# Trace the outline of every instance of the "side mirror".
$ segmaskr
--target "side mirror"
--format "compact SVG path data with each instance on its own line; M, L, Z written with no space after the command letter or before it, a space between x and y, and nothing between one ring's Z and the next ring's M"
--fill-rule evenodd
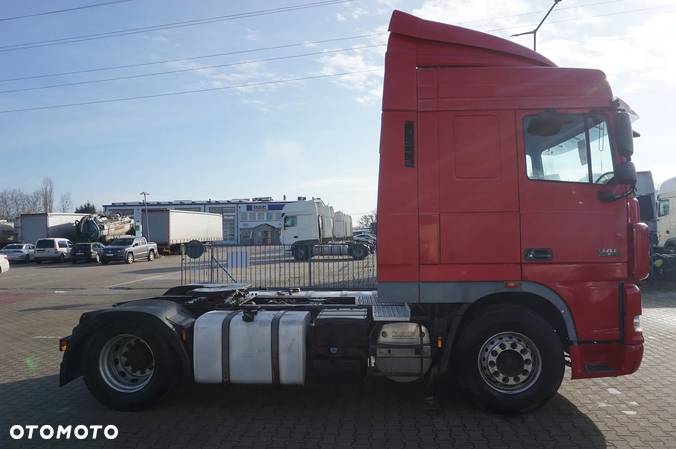
M635 185L637 181L637 176L635 168L634 163L630 161L626 161L626 162L616 167L614 174L614 183L619 184L626 184Z
M612 184L629 184L633 187L637 181L637 177L634 164L630 161L626 161L625 163L616 167L614 172L614 176L612 180ZM629 193L633 192L633 188L631 190L619 195L614 194L611 190L599 190L597 195L599 200L603 202L611 202L626 197Z
M615 137L618 154L630 158L633 154L633 133L631 123L631 117L629 113L622 111L618 111L615 115Z

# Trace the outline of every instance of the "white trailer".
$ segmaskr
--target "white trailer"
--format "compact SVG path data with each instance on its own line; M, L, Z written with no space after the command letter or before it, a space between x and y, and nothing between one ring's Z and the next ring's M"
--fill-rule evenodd
M351 217L349 221L349 233L346 224L348 215L338 212L334 214L332 207L328 206L318 199L306 201L299 201L286 204L283 209L283 225L281 233L281 240L282 244L291 246L290 251L296 260L307 260L315 256L349 256L358 260L363 259L369 255L370 251L369 247L364 243L351 241ZM335 215L338 215L340 228L337 235L335 229Z
M672 177L661 184L658 190L657 198L658 210L657 228L658 246L662 246L676 249L676 177Z
M36 214L23 214L20 219L21 223L21 241L28 243L35 243L38 239L45 238L66 238L74 241L76 238L76 231L75 222L80 220L88 214L76 213L38 213Z
M219 241L223 240L222 214L168 209L149 209L147 215L145 210L141 215L141 222L143 235L149 241L157 243L159 250L175 252L181 244L194 240L204 242Z

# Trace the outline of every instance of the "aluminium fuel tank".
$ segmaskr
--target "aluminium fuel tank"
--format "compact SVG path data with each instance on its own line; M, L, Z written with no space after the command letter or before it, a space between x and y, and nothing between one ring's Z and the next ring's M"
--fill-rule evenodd
M195 382L200 383L267 384L304 385L306 376L307 332L310 321L310 312L294 311L258 311L254 313L239 311L211 311L198 318L195 322L193 344L193 363Z

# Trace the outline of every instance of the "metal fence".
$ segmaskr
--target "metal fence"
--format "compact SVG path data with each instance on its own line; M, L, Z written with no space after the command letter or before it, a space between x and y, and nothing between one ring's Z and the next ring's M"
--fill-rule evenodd
M194 283L222 283L239 282L251 284L254 288L277 289L297 288L330 289L376 289L376 255L375 250L360 261L346 255L315 255L308 260L297 260L292 253L290 245L257 245L243 246L204 244L202 254L195 258L189 256L185 246L181 250L181 281L183 285Z

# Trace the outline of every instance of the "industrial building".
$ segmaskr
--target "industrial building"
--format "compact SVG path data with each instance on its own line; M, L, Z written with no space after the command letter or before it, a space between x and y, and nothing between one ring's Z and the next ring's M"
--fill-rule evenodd
M187 200L165 201L148 201L147 209L171 209L218 213L223 216L223 238L225 243L240 244L279 244L282 224L282 210L284 205L292 201L275 201L270 197L259 197L242 199L197 201ZM136 202L115 202L103 206L105 213L115 213L125 216L136 217L140 216L142 208L146 207L142 201ZM299 201L305 198L299 197Z

